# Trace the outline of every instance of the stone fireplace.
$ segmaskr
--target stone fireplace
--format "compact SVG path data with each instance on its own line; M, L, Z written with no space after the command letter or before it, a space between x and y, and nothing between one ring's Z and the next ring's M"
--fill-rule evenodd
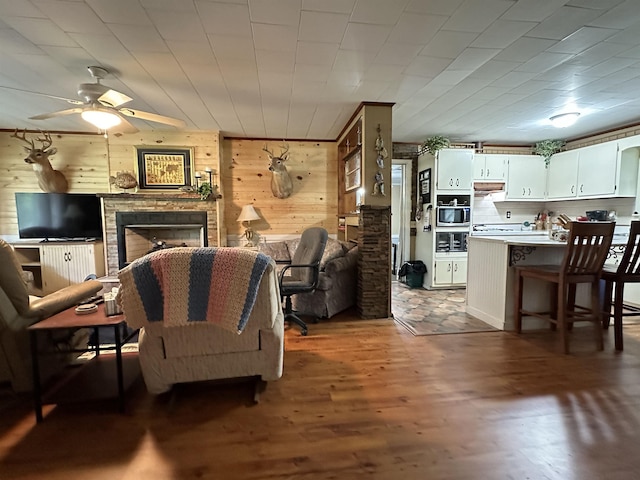
M155 242L165 242L169 245L206 246L221 246L218 217L218 203L214 201L201 201L198 195L175 193L138 193L132 194L120 193L118 194L99 194L103 202L105 255L107 266L107 275L117 275L118 270L127 263L151 250Z

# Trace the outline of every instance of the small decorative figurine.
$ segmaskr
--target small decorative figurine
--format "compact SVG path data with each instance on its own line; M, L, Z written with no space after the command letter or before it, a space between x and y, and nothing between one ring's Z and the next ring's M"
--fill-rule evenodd
M388 156L388 152L384 146L384 142L382 138L381 133L380 125L379 123L377 129L378 135L375 144L375 149L378 154L376 161L379 168L384 168L384 161Z
M384 190L384 180L382 172L378 171L375 175L375 181L373 190L372 195L376 195L379 193L384 196L386 196Z

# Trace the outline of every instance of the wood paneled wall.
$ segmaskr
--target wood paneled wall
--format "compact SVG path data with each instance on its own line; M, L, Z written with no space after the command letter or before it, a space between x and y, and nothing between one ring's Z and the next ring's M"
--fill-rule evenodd
M337 150L335 142L321 142L289 141L289 157L287 167L294 186L292 195L286 199L279 199L273 196L270 186L271 173L268 169L270 162L267 153L262 150L265 144L265 140L225 139L223 145L222 175L226 198L224 221L230 235L242 235L244 228L236 221L243 205L252 204L263 220L251 223L253 230L263 236L300 234L304 228L311 226L323 226L331 234L337 234ZM268 148L275 154L280 154L280 141L268 141Z
M64 172L70 183L70 193L117 193L118 189L109 184L109 176L121 171L137 172L136 146L193 148L194 171L202 172L209 166L219 174L214 179L222 196L217 205L222 240L228 234L241 236L244 230L236 220L243 205L252 203L264 220L251 224L262 235L297 235L307 226L323 226L332 234L337 233L337 151L335 142L290 141L288 168L293 180L294 192L288 199L276 199L271 192L270 185L269 158L263 150L264 140L221 139L218 131L206 132L140 132L128 135L110 135L108 139L96 134L51 134L58 153L52 157L52 166ZM10 137L11 132L0 132L0 236L12 238L18 234L14 195L18 191L40 191L31 167L23 161L25 154L20 141ZM279 153L280 141L267 141L272 152Z

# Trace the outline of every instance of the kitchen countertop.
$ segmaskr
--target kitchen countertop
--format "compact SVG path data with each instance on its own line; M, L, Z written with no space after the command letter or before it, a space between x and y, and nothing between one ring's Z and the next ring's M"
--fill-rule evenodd
M567 245L566 242L562 242L550 239L547 232L541 232L538 234L532 235L534 234L523 235L519 234L513 235L492 235L488 236L478 235L469 236L467 241L478 240L488 241L496 243L502 243L510 245L533 246L550 246L550 247ZM626 245L628 238L628 234L615 234L613 237L612 245Z

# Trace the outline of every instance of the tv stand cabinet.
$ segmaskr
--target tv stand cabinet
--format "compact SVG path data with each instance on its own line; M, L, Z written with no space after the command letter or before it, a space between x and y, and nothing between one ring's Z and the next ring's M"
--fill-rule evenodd
M64 242L26 243L19 242L12 244L23 269L33 273L35 293L46 295L54 292L72 284L80 283L85 280L88 275L94 274L98 277L105 276L105 268L103 242L99 241L93 242L71 241Z

